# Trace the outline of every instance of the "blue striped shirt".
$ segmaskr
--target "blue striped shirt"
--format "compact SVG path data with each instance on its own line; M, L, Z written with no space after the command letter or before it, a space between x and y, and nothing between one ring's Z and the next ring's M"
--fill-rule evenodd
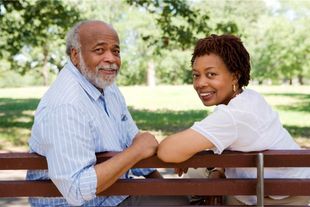
M138 129L133 120L128 110L123 96L115 84L107 87L102 94L88 81L81 74L69 60L64 68L59 74L56 80L42 98L36 111L31 137L29 141L30 151L43 155L47 158L48 166L48 170L27 171L27 180L51 179L57 187L64 197L50 198L30 198L29 200L32 206L68 206L72 205L95 206L116 206L128 196L96 196L97 179L94 167L96 160L95 152L112 151L121 151L131 145L133 139L138 132ZM131 169L132 173L137 176L146 175L155 169ZM122 178L128 178L127 172Z

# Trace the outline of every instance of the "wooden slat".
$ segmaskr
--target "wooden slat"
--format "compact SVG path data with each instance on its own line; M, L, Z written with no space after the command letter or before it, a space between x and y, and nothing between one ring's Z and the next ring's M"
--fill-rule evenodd
M310 150L271 150L269 151L265 151L264 154L264 163L265 167L310 167Z
M119 180L108 189L99 195L256 195L256 179L158 179L138 179L136 180ZM198 153L189 160L179 164L165 163L161 161L155 156L149 158L137 163L134 167L144 168L151 167L159 168L192 167L256 167L256 158L257 152L251 152L247 153L241 152L226 151L221 155L215 155L210 152L206 151ZM61 196L55 185L50 181L25 181L0 181L0 197L17 197L40 196L48 197ZM263 152L265 167L310 167L310 150L274 150ZM289 195L310 196L310 179L264 179L265 195ZM23 169L46 169L47 165L45 157L32 153L0 153L0 170ZM106 153L97 153L97 163L103 162L117 154L117 152L108 152Z
M41 156L37 154L33 153L13 152L15 153L0 153L0 170L6 170L13 169L11 170L31 169L47 169L47 163L45 157Z
M108 189L99 195L256 195L256 179L133 179L131 180L119 180ZM51 181L0 181L0 197L15 197L42 196L46 197L61 196L55 185ZM304 179L300 180L296 179L292 179L288 180L284 179L265 179L265 195L296 195L305 196L310 195L310 179Z
M176 164L167 163L161 162L155 155L149 158L141 161L134 166L135 167L145 168L150 167L162 168L181 167L252 167L256 166L255 159L256 161L256 152L249 153L229 151L225 151L222 155L215 155L210 152L200 152L190 159L184 162ZM264 159L265 167L310 167L310 150L274 150L264 152ZM0 153L0 170L15 169L47 169L47 165L45 157L32 153ZM106 153L97 153L97 162L103 162L117 154L117 152L108 152Z

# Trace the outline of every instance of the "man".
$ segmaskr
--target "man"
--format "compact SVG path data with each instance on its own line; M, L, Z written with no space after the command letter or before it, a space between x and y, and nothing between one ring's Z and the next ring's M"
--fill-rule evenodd
M126 106L124 98L114 82L121 65L119 40L116 31L109 25L101 21L83 21L74 26L68 34L66 51L70 59L55 81L43 97L36 111L32 134L29 142L30 150L46 157L48 164L48 171L29 171L27 175L28 180L51 179L61 193L64 198L30 198L31 206L67 206L71 205L98 206L136 205L139 203L145 205L142 197L114 196L104 197L95 195L110 187L118 178L128 178L128 170L139 161L155 154L158 144L154 136L147 132L143 133L139 132ZM95 153L104 151L120 151L121 153L105 162L96 165ZM161 177L155 169L132 169L133 175L149 177ZM153 200L149 197L146 202L156 206L155 201L160 199ZM175 198L177 204L180 198Z

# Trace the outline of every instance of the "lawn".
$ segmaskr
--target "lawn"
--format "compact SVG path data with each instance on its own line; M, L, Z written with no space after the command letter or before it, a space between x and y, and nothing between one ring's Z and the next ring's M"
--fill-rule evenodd
M201 119L213 110L203 106L192 87L193 86L159 86L152 88L141 86L120 87L121 88L133 117L140 129L151 131L160 139L167 135L191 126L193 122ZM18 146L26 147L33 121L34 112L41 97L47 88L43 87L33 87L29 88L0 89L0 149ZM248 88L253 88L262 93L266 99L279 113L280 119L284 125L299 143L306 147L310 147L310 86L251 86Z

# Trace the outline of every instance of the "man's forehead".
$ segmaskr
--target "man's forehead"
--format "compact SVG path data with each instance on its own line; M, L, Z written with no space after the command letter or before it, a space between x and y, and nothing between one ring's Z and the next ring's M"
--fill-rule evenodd
M113 27L107 24L100 22L93 22L82 26L79 31L80 39L81 43L86 44L112 44L119 45L119 39L117 34Z

